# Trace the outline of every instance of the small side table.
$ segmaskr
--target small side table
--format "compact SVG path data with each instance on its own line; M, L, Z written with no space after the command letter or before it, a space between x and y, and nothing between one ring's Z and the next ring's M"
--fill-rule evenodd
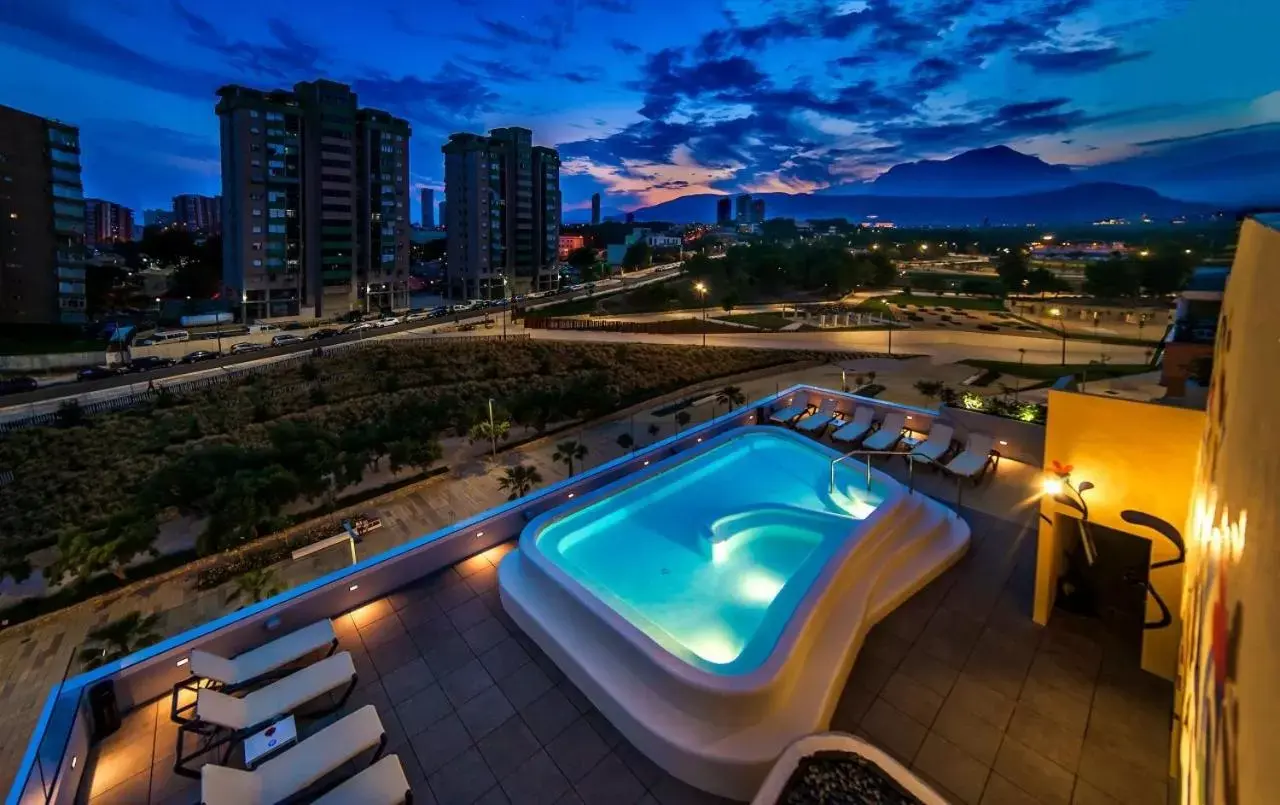
M289 715L271 724L261 731L247 738L244 743L245 763L246 769L251 770L297 743L296 723L293 716Z

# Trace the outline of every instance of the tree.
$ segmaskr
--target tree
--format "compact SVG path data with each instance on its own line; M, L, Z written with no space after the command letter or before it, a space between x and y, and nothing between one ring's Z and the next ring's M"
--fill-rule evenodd
M685 410L681 410L675 414L675 420L678 426L678 430L682 430L691 420L691 415Z
M557 444L552 456L552 461L566 464L569 477L573 475L576 461L581 461L585 458L589 451L587 446L575 440L567 440Z
M508 500L513 500L526 495L536 486L544 481L536 467L522 464L514 467L506 468L503 475L499 480L499 488L509 493Z
M912 275L912 283L918 289L940 293L947 288L947 281L943 276L933 273L926 272Z
M647 431L652 440L653 438L656 442L656 438L660 432L660 426L657 422L649 424Z
M56 582L70 575L74 584L79 584L102 572L109 572L122 581L126 579L126 567L139 555L153 552L153 544L158 534L155 511L132 509L117 513L108 520L104 529L87 530L72 526L62 531L57 539L58 556L49 569L49 578Z
M1085 268L1084 291L1095 297L1114 299L1127 298L1136 298L1140 292L1142 281L1140 268L1131 261L1121 258L1117 259L1113 258L1105 261L1089 263Z
M721 301L721 306L726 313L731 312L740 302L741 297L736 290L731 290L723 295Z
M876 288L882 288L890 286L898 277L898 273L891 259L882 252L876 251L861 257L862 261L869 267L867 284Z
M428 467L443 456L442 448L438 440L433 438L423 439L414 435L393 441L389 445L388 457L390 469L395 472L408 467Z
M1172 255L1164 254L1141 259L1138 265L1141 286L1148 295L1160 297L1174 294L1182 290L1192 275L1193 269L1192 261L1182 254Z
M630 433L622 433L617 437L616 442L624 452L631 450L634 446L634 440Z
M72 399L61 403L55 414L55 420L60 427L68 428L77 426L83 424L86 418L83 410L76 399Z
M86 669L92 669L127 656L159 640L160 636L155 630L159 617L158 613L144 616L136 610L87 633L87 646L79 651L79 659Z
M246 604L257 603L280 593L284 589L272 568L257 568L245 572L236 577L234 581L234 595Z
M914 386L919 393L929 399L938 399L944 386L943 382L924 379L922 379L915 382Z
M1046 293L1059 291L1065 288L1065 283L1061 280L1050 270L1043 268L1036 268L1029 271L1026 278L1025 289L1027 293L1042 295Z
M468 442L473 444L479 441L489 442L495 455L497 441L505 441L509 438L511 423L506 417L500 417L495 414L495 418L491 421L487 418L481 420L472 425L468 432Z
M580 271L587 269L595 265L598 259L596 249L586 246L571 251L566 259L567 263Z
M622 261L622 266L627 269L633 269L646 267L650 265L652 256L651 248L647 242L643 241L638 241L627 248Z
M739 387L730 385L725 387L718 392L716 399L716 403L726 405L730 411L745 402L745 396Z
M1016 293L1021 291L1024 286L1024 281L1028 279L1029 267L1025 256L1020 248L1014 248L1000 255L996 262L996 271L1005 287L1009 292Z

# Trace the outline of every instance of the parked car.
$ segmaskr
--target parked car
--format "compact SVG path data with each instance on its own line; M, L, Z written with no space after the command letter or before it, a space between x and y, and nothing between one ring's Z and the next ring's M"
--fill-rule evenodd
M103 366L93 366L78 370L76 377L77 381L87 381L110 378L117 375L117 370Z
M248 342L242 342L232 345L229 351L232 355L260 351L266 349L266 345L258 343Z
M369 322L360 322L348 325L340 330L344 334L357 332L369 329L374 326Z
M428 311L417 311L408 313L404 318L404 321L409 322L424 320L430 318L432 314Z
M276 347L304 342L304 338L298 335L286 333L274 336L271 340L271 346Z
M324 328L313 331L306 339L314 341L327 339L338 336L340 334L338 330L330 328Z
M221 353L214 350L198 350L187 354L180 359L179 363L184 364L192 364L214 359L221 357Z
M446 315L450 312L448 306L437 306L428 313L429 318L434 318Z
M144 356L132 360L128 366L128 371L133 372L140 372L169 367L175 365L176 361L172 359L158 356Z
M373 323L375 327L381 328L394 326L402 323L402 318L394 316L389 316L377 320Z
M20 393L34 390L38 388L38 383L34 378L27 376L20 376L10 378L0 379L0 395Z

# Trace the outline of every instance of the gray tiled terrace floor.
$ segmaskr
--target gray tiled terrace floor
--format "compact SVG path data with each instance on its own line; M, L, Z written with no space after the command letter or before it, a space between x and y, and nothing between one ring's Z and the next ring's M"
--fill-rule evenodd
M907 602L870 633L832 719L832 728L861 734L907 763L958 804L1032 803L1165 805L1172 686L1138 670L1136 650L1100 635L1095 624L1058 611L1047 629L1036 627L1029 618L1034 562L1034 529L968 509L974 540L970 552L957 566ZM336 619L342 646L354 655L361 684L343 711L374 703L391 736L389 750L403 761L419 803L556 803L677 805L722 801L694 790L663 772L627 743L501 610L496 588L496 564L514 545L509 542ZM171 774L174 735L165 700L129 714L121 731L104 742L80 792L94 805L110 803L189 803L198 799L198 783Z

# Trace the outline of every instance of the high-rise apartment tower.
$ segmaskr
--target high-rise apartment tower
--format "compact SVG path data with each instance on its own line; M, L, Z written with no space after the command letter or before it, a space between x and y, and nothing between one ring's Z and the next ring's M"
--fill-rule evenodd
M593 225L597 225L601 223L601 197L599 193L594 193L591 198L591 222Z
M245 318L327 318L350 312L408 307L409 124L378 109L360 109L350 86L322 80L296 84L293 90L262 91L238 86L221 87L217 109L221 122L223 190L222 198L224 283L232 293L239 293Z
M77 128L0 105L0 322L32 324L81 323L85 321L85 208L81 181L79 133Z
M421 191L420 203L421 209L421 226L428 229L436 227L435 218L436 211L434 199L434 190L428 188Z
M558 153L552 149L533 146L531 130L513 127L493 130L488 136L464 133L453 134L443 147L448 205L444 223L448 233L447 278L452 293L468 298L503 298L508 295L555 288L558 280L557 261L561 206Z

